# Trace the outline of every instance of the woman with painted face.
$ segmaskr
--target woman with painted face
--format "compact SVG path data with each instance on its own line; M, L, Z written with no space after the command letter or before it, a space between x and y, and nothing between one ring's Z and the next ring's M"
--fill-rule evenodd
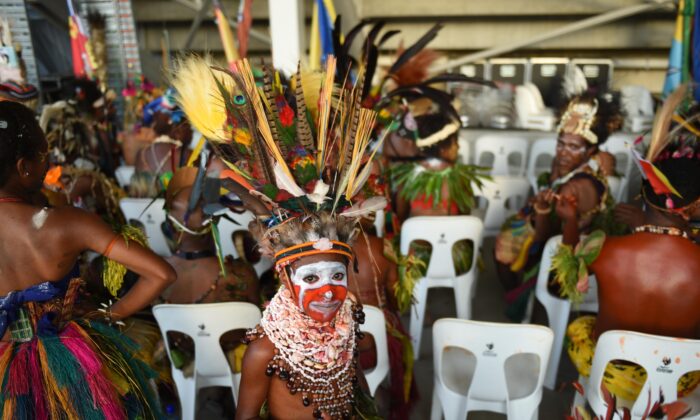
M559 124L555 155L551 172L542 174L538 180L539 190L529 203L507 222L496 240L495 257L498 275L506 292L506 299L509 305L507 315L516 321L523 317L528 295L534 286L542 248L549 238L562 232L563 225L554 210L557 202L564 199L577 203L576 225L568 228L570 236L589 231L594 227L612 231L617 229L611 226L613 202L608 189L606 177L614 174L614 159L610 154L600 151L599 147L607 138L609 134L619 128L622 120L613 103L605 100L589 97L576 97L569 102Z
M34 205L48 168L48 145L32 111L18 103L0 102L0 218L4 221L0 236L0 338L0 375L4 378L0 400L7 418L158 418L159 404L148 383L150 370L133 356L136 349L120 333L105 322L119 321L146 306L175 278L175 273L166 262L144 247L117 234L97 216L72 207L48 208ZM99 253L141 275L140 279L125 296L91 318L73 318L73 303L81 283L76 263L81 253L87 250Z
M361 305L348 289L348 270L355 267L351 244L356 233L357 219L386 206L386 199L363 200L360 194L372 168L366 158L376 112L361 107L359 95L350 90L340 93L348 100L342 110L333 109L335 58L328 57L316 115L307 116L302 75L295 75L296 89L291 89L267 67L263 69L263 89L258 88L248 61L236 62L230 74L214 70L206 59L191 58L180 64L174 84L180 94L179 101L188 118L213 144L214 151L231 170L221 172L225 187L238 195L246 207L258 217L249 226L262 254L272 259L281 286L263 313L260 324L247 333L248 347L244 356L236 419L254 419L266 415L279 419L376 419L374 403L367 395L362 373L357 364L357 342L361 338L360 325L364 320ZM349 112L348 118L328 118L336 112ZM275 106L266 110L262 108L263 100Z

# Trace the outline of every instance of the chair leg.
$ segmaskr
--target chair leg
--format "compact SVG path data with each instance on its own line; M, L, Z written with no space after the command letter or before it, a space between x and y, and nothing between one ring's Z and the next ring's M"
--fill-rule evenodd
M414 354L414 360L418 360L420 353L420 346L423 329L424 320L428 290L426 283L428 280L424 278L419 281L414 290L414 295L416 303L411 309L410 330L411 338Z
M433 392L431 407L431 413L430 420L442 420L443 411L442 409L441 402L437 393L437 389L434 389Z
M196 407L197 389L195 380L187 380L182 383L177 384L178 390L178 395L180 400L181 416L182 420L195 420L195 415Z
M456 306L457 318L464 319L471 319L471 307L472 289L474 285L474 280L459 281L455 282L454 293Z
M552 346L552 350L548 365L544 382L544 386L552 390L556 388L556 381L560 360L562 355L564 339L567 326L570 306L566 305L558 305L547 312L550 327L553 331L554 335Z

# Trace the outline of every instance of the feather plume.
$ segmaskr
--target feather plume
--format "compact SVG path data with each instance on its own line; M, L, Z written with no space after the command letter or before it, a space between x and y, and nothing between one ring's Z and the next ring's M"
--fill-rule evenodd
M437 23L412 45L402 52L389 70L386 77L391 77L396 74L396 72L410 60L434 39L443 26L441 23Z
M281 144L279 134L277 129L276 116L278 115L278 111L272 89L272 78L270 70L267 66L263 66L263 89L266 107L265 108L265 112L272 136L278 148L279 148L283 155L286 155L286 148Z
M383 196L374 196L360 203L356 204L340 213L343 217L358 217L362 216L382 210L387 206L387 199Z
M568 66L563 78L562 87L562 91L565 97L570 99L571 98L584 94L588 88L588 83L582 70L577 65Z
M313 152L315 148L313 137L307 116L307 108L304 93L304 89L302 85L302 79L300 65L298 65L297 74L296 72L295 79L296 84L295 89L297 116L296 127L297 139L307 152Z
M669 129L674 113L686 96L688 89L688 84L684 83L677 88L666 100L660 110L657 112L652 130L650 143L646 158L648 161L653 162L660 152L665 148L668 143L670 138L669 133Z
M328 56L326 63L326 69L324 81L321 94L319 100L319 113L317 127L317 168L322 172L328 137L328 125L331 109L331 101L334 85L333 83L335 75L336 63L334 56Z
M324 73L318 71L308 70L302 70L301 75L301 79L303 87L303 91L305 102L307 109L311 115L312 121L316 121L318 117L318 108L322 82L324 77Z
M306 194L304 190L300 187L298 185L293 178L289 177L284 171L279 163L274 163L274 170L275 180L278 188L286 191L292 195L296 197L300 197Z
M417 52L405 62L405 64L397 68L391 75L391 77L398 86L407 85L420 83L429 75L429 67L442 55L431 49L424 49ZM402 53L401 48L399 48L400 54Z
M221 73L213 73L210 67L212 63L210 57L203 58L199 57L189 57L191 58L177 60L175 67L175 77L170 81L177 92L176 100L187 115L190 123L208 139L213 142L229 142L229 136L224 128L227 120L226 108L219 88L219 84L232 94L235 88L233 80Z

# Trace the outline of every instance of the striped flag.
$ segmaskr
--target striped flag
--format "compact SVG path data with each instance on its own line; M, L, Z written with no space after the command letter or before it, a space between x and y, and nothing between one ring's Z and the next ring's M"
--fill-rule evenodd
M695 0L680 0L678 6L678 13L676 19L674 34L669 55L669 63L663 90L663 96L666 97L672 93L681 83L688 81L690 75L691 59L691 54L694 58L698 51L696 47L696 40L691 40L691 35L693 31L693 15L696 13ZM697 78L700 74L696 74L694 69L693 76Z
M332 0L315 0L314 5L312 19L312 24L310 34L310 52L309 63L311 69L320 69L325 64L325 60L328 55L334 55L332 34L334 23L336 19L336 11Z
M76 14L71 0L67 0L69 15L69 31L71 40L71 44L73 67L73 72L76 78L92 78L93 70L87 49L88 39L86 32L79 16Z

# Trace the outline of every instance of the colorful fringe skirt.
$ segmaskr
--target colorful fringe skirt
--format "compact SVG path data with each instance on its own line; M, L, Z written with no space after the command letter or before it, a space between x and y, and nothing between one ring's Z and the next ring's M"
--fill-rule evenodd
M0 397L0 410L3 419L142 419L161 418L158 398L152 386L153 372L135 356L137 351L136 345L118 331L102 323L83 319L67 322L59 329L46 319L42 319L34 332L25 340L17 340L0 344L0 374L2 378Z
M580 374L587 377L589 376L595 350L596 342L591 338L596 320L595 316L582 316L573 321L567 329L568 342L567 346L568 354ZM603 378L603 383L610 393L617 397L630 401L636 400L646 380L646 371L639 365L622 361L614 363L608 363ZM679 380L677 389L679 398L685 396L693 392L700 384L700 371L693 371L685 374Z

